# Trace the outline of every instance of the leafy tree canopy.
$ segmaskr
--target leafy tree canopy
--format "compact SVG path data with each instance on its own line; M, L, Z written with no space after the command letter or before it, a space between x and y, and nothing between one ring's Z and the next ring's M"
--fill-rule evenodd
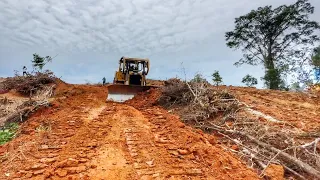
M261 7L235 19L235 29L225 34L228 48L241 49L243 52L243 58L234 64L238 66L243 64L256 65L262 64L265 69L264 81L268 88L273 89L280 89L283 77L294 70L305 58L307 52L305 48L312 46L315 42L319 41L319 37L315 33L320 27L318 23L309 19L310 14L314 14L314 7L310 4L308 0L297 0L294 4L288 5L284 5L274 8L270 6Z
M246 84L246 86L250 87L254 86L258 84L258 80L254 77L248 74L248 76L247 74L244 78L243 76L242 83Z
M35 53L34 55L33 53L33 57L32 64L35 69L42 71L42 70L46 63L51 62L52 60L52 58L50 56L42 57Z
M191 82L202 83L207 83L207 81L201 74L197 73L191 81Z

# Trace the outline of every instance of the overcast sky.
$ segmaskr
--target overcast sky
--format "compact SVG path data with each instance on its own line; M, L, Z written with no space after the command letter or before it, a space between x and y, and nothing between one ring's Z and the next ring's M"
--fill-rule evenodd
M0 76L12 76L14 70L21 70L24 65L31 69L32 54L37 53L43 56L57 56L47 67L54 71L57 76L70 83L99 82L104 76L111 82L121 56L144 57L150 58L151 68L148 78L159 79L167 79L173 77L184 77L181 62L186 70L188 79L198 72L202 73L207 79L211 79L210 75L216 70L220 71L226 85L241 85L241 78L249 73L259 79L263 74L262 67L243 66L239 68L232 65L241 58L241 51L234 51L226 47L224 33L233 29L234 25L234 18L247 13L251 10L261 6L269 5L278 6L284 4L292 4L296 0L0 0ZM320 0L309 0L316 8L312 19L320 21Z

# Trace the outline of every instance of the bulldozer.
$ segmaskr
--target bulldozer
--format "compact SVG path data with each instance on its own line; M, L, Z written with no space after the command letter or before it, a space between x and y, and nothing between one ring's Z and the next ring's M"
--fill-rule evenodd
M149 59L145 58L139 58L121 57L119 61L119 67L115 74L114 81L113 79L113 84L108 86L108 90L107 101L123 102L132 98L139 92L147 91L154 86L147 86L146 76L149 72L150 67L150 63Z

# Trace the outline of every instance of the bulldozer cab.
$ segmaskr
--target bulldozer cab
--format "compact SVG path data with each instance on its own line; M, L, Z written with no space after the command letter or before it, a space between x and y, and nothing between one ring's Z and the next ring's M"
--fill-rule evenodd
M145 86L146 84L146 80L145 76L148 74L149 70L149 61L148 59L136 58L130 58L122 57L119 61L119 69L116 73L115 80L114 78L114 83L118 84L135 85Z
M122 69L123 69L123 73L128 73L132 72L137 73L141 73L145 75L149 74L148 73L149 65L149 61L148 59L132 58L128 58L122 57L119 62L120 62L120 64L119 68Z

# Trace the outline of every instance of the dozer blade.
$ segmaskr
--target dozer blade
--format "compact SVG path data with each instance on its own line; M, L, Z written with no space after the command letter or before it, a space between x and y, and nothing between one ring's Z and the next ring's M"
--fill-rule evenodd
M140 86L115 84L113 85L108 86L108 90L107 101L123 102L127 100L132 99L137 93L149 90L153 86Z

